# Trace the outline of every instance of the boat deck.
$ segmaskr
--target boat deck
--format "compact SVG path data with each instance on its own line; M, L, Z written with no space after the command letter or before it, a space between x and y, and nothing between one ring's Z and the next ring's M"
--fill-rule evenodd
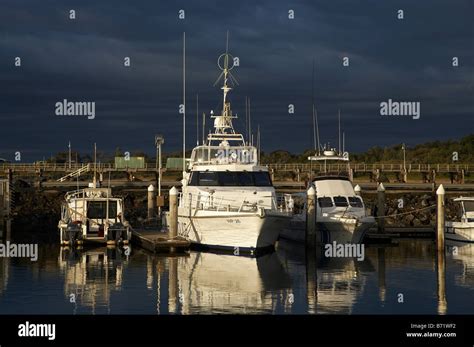
M150 228L145 229L132 229L132 243L154 253L175 252L184 252L190 248L191 242L188 240L180 236L174 237L174 238L170 236L169 232L165 232L161 231L157 228L154 229Z

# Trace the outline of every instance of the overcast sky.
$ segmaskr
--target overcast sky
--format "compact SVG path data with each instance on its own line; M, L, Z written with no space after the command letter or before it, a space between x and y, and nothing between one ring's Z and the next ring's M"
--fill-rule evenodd
M240 116L235 122L236 129L244 131L245 96L251 97L253 129L260 123L263 151L282 149L299 152L312 147L311 93L312 89L312 60L316 60L314 95L319 117L321 141L337 144L337 111L341 109L343 128L346 134L346 149L352 152L362 151L374 145L385 146L403 142L412 145L430 140L456 139L473 132L474 26L474 2L470 0L394 0L254 1L122 1L116 0L38 1L1 0L0 8L0 157L13 160L14 152L21 151L23 161L38 160L67 148L68 140L79 151L90 151L95 141L101 150L112 152L119 146L122 150L154 152L154 134L165 135L164 151L179 150L182 145L182 118L177 111L182 99L182 35L186 31L187 91L187 141L190 147L196 144L196 96L199 92L199 113L221 108L221 89L213 84L220 72L216 65L217 58L225 49L226 30L230 36L229 51L241 61L233 71L239 83L231 93L232 109ZM380 116L380 103L387 100L421 102L421 115L418 121L406 116ZM64 100L96 102L96 116L92 121L83 116L55 116L55 103ZM131 67L124 67L124 57L131 57ZM452 67L452 57L459 57L459 67ZM295 105L295 114L288 114L288 104ZM70 9L76 10L76 20L69 19ZM178 19L179 9L185 10L185 20ZM21 67L14 67L15 57L21 57ZM343 67L342 59L349 56L349 67ZM404 20L397 19L399 8L404 11ZM294 10L294 19L288 19L288 10Z

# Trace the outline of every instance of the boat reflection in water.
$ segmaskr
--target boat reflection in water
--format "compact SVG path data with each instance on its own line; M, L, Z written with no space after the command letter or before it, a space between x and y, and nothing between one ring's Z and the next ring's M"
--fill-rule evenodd
M366 281L365 276L361 276L361 272L373 272L374 268L369 260L361 261L345 258L324 258L320 252L305 256L304 249L300 245L282 242L277 251L256 258L208 253L193 252L187 257L167 258L165 270L163 258L157 257L157 277L158 292L157 305L159 314L217 314L222 313L253 314L270 313L274 314L309 313L351 313L353 306L363 291ZM147 276L147 287L155 280Z
M111 291L120 291L122 284L123 272L128 263L128 257L126 253L130 254L130 245L124 248L110 247L88 248L77 248L61 247L59 255L59 268L64 277L64 294L71 303L74 304L74 313L78 313L77 308L84 308L91 309L84 312L93 314L100 313L110 313L110 297Z
M307 308L307 313L312 314L348 314L352 313L353 306L363 294L367 279L366 272L374 272L375 269L370 260L366 258L362 261L352 258L329 258L325 257L323 248L318 247L314 250L310 249L305 250L305 246L291 242L281 242L278 251L286 260L285 265L286 269L289 273L296 274L306 273L306 276L301 276L297 281L306 281L306 283L293 283L297 287L302 287L306 286Z
M168 307L169 313L189 314L204 314L235 313L244 314L271 313L277 311L285 312L289 307L285 307L286 298L291 294L291 284L289 276L284 270L277 253L273 252L256 258L208 253L196 253L192 252L189 257L169 259L169 294Z
M10 268L10 260L8 257L2 258L4 257L0 257L0 297L7 289L9 280Z
M455 275L454 279L456 284L466 287L471 288L474 286L474 243L459 242L447 240L446 242L447 248L447 253L452 255L453 262L456 266L460 266L462 267L460 271L454 271Z

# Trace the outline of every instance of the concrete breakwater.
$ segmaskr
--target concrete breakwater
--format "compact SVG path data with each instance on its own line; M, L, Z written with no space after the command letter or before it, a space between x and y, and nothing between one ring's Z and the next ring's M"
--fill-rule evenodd
M386 195L386 215L385 222L386 226L412 228L421 227L434 227L436 224L436 194L418 193L391 193ZM453 202L453 198L460 195L452 194L446 196L446 208L445 212L446 220L456 220L459 218L457 214L457 204ZM377 196L372 193L361 193L367 208L370 208L372 215L375 207Z

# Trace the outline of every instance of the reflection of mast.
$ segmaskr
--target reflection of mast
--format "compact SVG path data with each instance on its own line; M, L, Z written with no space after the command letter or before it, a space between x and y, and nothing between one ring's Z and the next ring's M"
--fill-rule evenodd
M178 259L172 256L169 260L169 266L168 273L169 279L168 283L169 287L168 294L168 313L178 313L178 306L177 302L178 294Z
M386 267L385 258L385 249L383 248L378 248L377 252L378 266L378 280L379 294L379 298L381 302L385 302L386 298L386 280L385 271Z
M317 256L315 247L306 247L306 286L307 292L308 314L315 314L317 311L317 303L318 299L317 292Z
M447 313L446 285L445 283L446 279L445 268L446 267L445 260L445 254L444 250L437 251L437 282L438 304L438 314L443 315Z

